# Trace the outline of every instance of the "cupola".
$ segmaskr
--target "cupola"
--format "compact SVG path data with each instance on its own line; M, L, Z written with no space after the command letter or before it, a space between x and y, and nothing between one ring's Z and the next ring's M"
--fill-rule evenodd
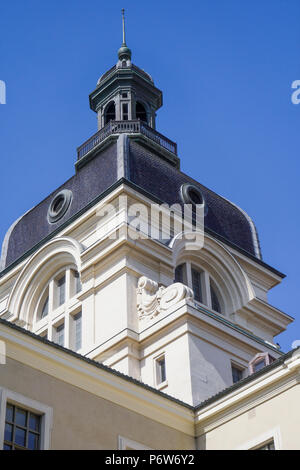
M155 124L156 112L162 105L162 92L154 86L153 80L151 76L131 62L131 58L132 54L126 43L125 32L125 21L124 10L122 10L123 37L123 41L118 53L118 63L99 78L96 89L90 95L90 108L98 114L98 129L100 130L111 122L116 122L131 121L133 126L135 121L139 121L155 130Z

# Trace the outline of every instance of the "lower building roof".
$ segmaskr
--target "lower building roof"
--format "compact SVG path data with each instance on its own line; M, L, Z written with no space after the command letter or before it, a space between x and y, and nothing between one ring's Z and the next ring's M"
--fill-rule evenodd
M135 384L176 403L196 412L217 401L221 398L225 397L232 392L241 388L245 385L255 381L258 378L263 376L272 370L277 368L293 355L296 350L300 350L300 347L291 350L274 361L269 365L243 379L219 392L195 406L193 406L180 400L136 379L118 371L99 362L81 355L76 352L57 344L31 332L15 324L0 318L0 326L3 325L16 330L25 335L28 335L36 340L62 351L71 356L75 357L109 373L113 374L127 381Z

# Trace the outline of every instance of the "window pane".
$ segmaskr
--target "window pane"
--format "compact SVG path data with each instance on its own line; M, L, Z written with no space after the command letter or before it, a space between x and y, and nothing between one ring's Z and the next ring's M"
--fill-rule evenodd
M76 294L81 291L81 285L80 276L78 272L76 271L74 271L75 287L75 294Z
M179 282L183 283L183 267L184 265L182 264L178 266L177 266L175 270L175 282Z
M39 431L40 418L41 417L32 413L30 413L29 424L29 428L36 431Z
M194 269L192 269L192 286L194 293L194 297L196 301L203 302L202 298L201 279L201 272L198 271Z
M147 122L147 115L146 111L144 107L141 103L137 102L136 105L136 118L141 120L142 121Z
M59 345L64 346L64 323L56 328L56 341Z
M75 350L77 351L81 348L82 344L82 314L80 311L78 314L74 316L75 337Z
M10 419L12 419L12 423L6 422L5 425L4 440L5 442L4 449L19 450L23 450L24 448L33 449L39 449L40 428L41 416L13 405L7 404L6 416Z
M15 430L15 435L14 442L17 444L25 447L26 443L26 431L23 429L16 427Z
M241 380L243 376L243 371L240 369L234 366L232 366L232 373L233 383L235 383Z
M157 380L158 384L164 382L166 379L166 373L165 358L160 358L162 359L157 360Z
M211 297L212 309L217 312L221 313L221 309L218 297L215 289L212 284L212 282L210 282Z
M123 103L123 113L128 113L128 104L127 103Z
M63 305L61 304L65 303L65 286L66 282L65 280L65 276L63 276L57 281L58 295L58 305Z
M13 437L12 439L13 426L10 424L6 423L5 426L5 430L4 439L5 441L9 441L12 442Z
M175 282L180 282L184 284L187 284L186 273L186 264L184 263L179 265L178 265L175 270Z
M27 417L27 413L26 411L19 408L16 408L16 412L15 423L21 426L25 427L26 425Z
M5 444L4 443L3 450L12 450L12 446Z
M41 318L43 318L48 315L49 309L49 297L48 295L44 303L41 314Z
M113 103L111 103L107 108L105 112L105 124L106 124L111 120L115 120L115 104Z
M13 406L8 404L7 403L6 414L6 421L13 422Z
M39 448L39 436L36 434L29 432L28 439L28 448L32 450L35 450Z
M253 365L254 372L258 371L264 367L265 367L265 361L263 358L262 360Z

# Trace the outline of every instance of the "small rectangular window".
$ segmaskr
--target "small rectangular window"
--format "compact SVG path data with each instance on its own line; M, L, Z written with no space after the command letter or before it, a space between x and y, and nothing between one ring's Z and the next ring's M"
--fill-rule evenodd
M9 403L7 403L6 409L3 450L23 450L27 449L32 450L38 450L40 447L40 440L41 416L31 412L31 411L21 408Z
M182 283L186 285L187 283L186 268L186 264L184 263L179 265L178 265L175 270L175 282L179 282Z
M124 103L123 102L122 107L123 120L128 120L128 103Z
M58 279L57 281L58 297L57 295L58 301L58 306L59 306L65 303L65 299L66 295L65 296L66 286L66 279L65 275Z
M194 296L195 300L202 303L203 301L202 291L201 282L202 273L199 271L193 268L192 269L192 287L194 292Z
M262 360L254 364L253 367L254 372L256 372L260 370L261 369L266 366L266 362L264 358Z
M166 371L165 356L163 356L156 360L156 373L157 385L158 385L166 381Z
M242 368L232 364L232 377L233 383L235 383L239 381L243 378L243 374L244 370Z
M56 328L56 343L62 346L64 346L64 336L65 332L64 323L63 323L57 327Z
M128 97L128 93L127 92L123 92L122 94L122 98L127 98Z
M80 292L82 287L81 285L80 276L78 272L79 271L74 271L73 274L74 274L75 288L75 294L79 293Z
M74 343L75 351L78 351L82 346L82 312L80 312L73 316L74 326Z

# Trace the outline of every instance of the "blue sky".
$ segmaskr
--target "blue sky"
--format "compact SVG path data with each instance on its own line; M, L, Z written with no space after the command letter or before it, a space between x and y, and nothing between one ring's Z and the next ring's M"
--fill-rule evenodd
M89 109L88 95L95 87L98 77L116 62L116 54L121 42L121 7L126 8L127 42L133 53L133 62L151 74L164 95L164 107L158 111L157 129L173 140L177 141L183 170L205 185L239 205L253 218L258 228L264 260L288 276L282 283L271 291L269 298L271 303L296 318L295 323L277 339L284 351L290 349L292 341L300 338L300 293L299 145L300 106L291 103L291 83L300 79L300 0L250 0L152 1L148 2L117 0L111 3L100 0L7 0L1 2L0 21L0 79L7 83L7 105L0 105L1 205L0 240L14 220L45 197L73 174L77 147L96 131L96 115Z

